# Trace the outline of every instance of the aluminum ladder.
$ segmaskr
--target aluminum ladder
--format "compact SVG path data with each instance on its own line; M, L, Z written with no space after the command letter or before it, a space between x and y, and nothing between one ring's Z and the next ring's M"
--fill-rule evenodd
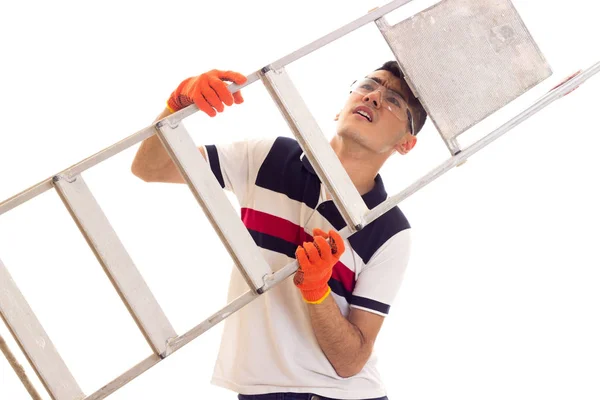
M234 92L257 81L263 83L323 183L327 188L347 225L340 233L345 238L362 229L402 201L456 166L519 124L577 87L600 71L600 61L558 85L523 111L468 147L462 148L458 141L460 134L552 74L509 0L498 1L477 15L466 16L457 11L476 6L477 0L445 0L393 26L388 25L385 16L411 0L394 0L251 74L244 85L229 85L229 91ZM0 259L0 315L51 398L57 400L97 400L105 398L293 274L299 266L295 261L273 273L181 122L199 110L192 105L165 118L0 203L0 216L51 189L59 196L151 348L152 354L95 392L84 394L12 278ZM423 104L450 152L450 158L404 189L371 210L366 206L286 72L285 66L370 23L375 23L401 66L407 81ZM249 287L247 292L187 332L177 334L130 257L81 175L85 171L152 136L158 135ZM486 83L499 89L499 95L491 100L468 90L482 79L471 71L456 79L463 93L450 83L434 78L449 71L440 71L441 64L466 71L465 59L469 59L480 71L495 73L496 81ZM530 75L521 75L523 68L510 52L517 41L531 52ZM1 337L0 347L34 399L40 398ZM436 52L447 61L426 68L419 60L423 52ZM445 37L465 45L451 54L443 45ZM464 30L443 28L468 25L475 36L466 37ZM457 106L457 110L447 109L448 100ZM489 25L501 15L504 19ZM436 18L436 24L427 23Z

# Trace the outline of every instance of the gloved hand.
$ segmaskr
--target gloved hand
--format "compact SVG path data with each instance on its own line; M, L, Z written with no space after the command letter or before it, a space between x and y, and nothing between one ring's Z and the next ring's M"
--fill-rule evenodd
M299 264L299 268L294 277L294 283L301 291L304 301L311 304L320 304L331 292L328 282L331 277L333 268L345 250L344 242L340 235L334 230L330 230L328 234L317 228L313 230L314 242L305 242L302 246L298 246L295 254Z
M197 76L188 78L181 82L179 86L172 93L167 102L167 106L171 112L175 112L192 104L195 103L198 109L213 117L217 115L215 109L219 112L224 112L223 102L230 107L233 103L240 104L244 101L240 91L232 94L227 88L227 84L223 81L231 81L239 85L244 83L248 80L244 75L231 71L223 71L215 69Z

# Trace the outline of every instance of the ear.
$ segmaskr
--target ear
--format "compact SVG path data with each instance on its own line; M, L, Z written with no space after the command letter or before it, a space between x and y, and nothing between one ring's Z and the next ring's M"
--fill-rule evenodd
M395 147L395 150L399 152L400 154L405 155L409 153L415 146L417 142L417 138L411 135L408 135L400 141Z

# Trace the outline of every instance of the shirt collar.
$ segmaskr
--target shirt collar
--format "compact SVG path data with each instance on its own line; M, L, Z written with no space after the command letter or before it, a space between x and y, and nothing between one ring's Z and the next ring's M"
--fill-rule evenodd
M373 188L368 192L361 196L367 207L371 209L375 207L387 199L387 193L384 186L383 181L380 175L381 174L377 174L374 180L375 184ZM317 174L307 157L302 152L301 158L303 166L312 174L319 179Z

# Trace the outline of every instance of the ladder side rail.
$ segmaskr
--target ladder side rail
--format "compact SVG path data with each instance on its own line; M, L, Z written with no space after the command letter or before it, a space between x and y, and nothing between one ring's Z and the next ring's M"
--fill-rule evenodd
M85 396L31 308L18 288L4 264L0 259L0 316L4 321L9 330L23 352L34 371L53 400L79 400L84 398Z
M166 354L167 357L183 347L201 335L257 298L260 295L251 290L249 290L229 303L224 307L187 332L169 342L169 348ZM130 369L89 396L84 400L100 400L113 393L155 365L163 360L155 356L151 356ZM299 266L297 261L292 261L268 277L263 293L278 285L295 273ZM347 231L342 234L343 239L347 237Z
M362 27L411 2L413 0L394 0L386 4L373 10L351 22L331 32L293 52L269 64L271 68L277 70L319 49L332 42L341 38L357 29Z
M84 160L61 171L0 203L0 215L53 188L52 183L52 177L61 174L74 176L81 173L97 164L150 137L154 134L155 123L146 127L115 144L106 148ZM402 6L413 0L394 0L328 34L269 64L274 69L281 68L311 53L336 40ZM174 125L198 111L196 105L191 105L164 118L160 121ZM261 73L261 69L246 76L247 82L241 85L233 84L228 85L228 90L233 93L259 80Z
M220 322L248 304L259 296L253 290L249 290L216 313L186 333L180 336L171 342L167 357L182 348ZM99 400L104 398L115 392L163 360L156 355L152 355L114 379L92 394L85 398L85 400Z
M464 162L471 156L491 143L518 125L543 109L555 101L561 98L596 74L600 72L600 61L590 67L558 87L552 90L539 99L526 109L505 123L466 148L456 155L450 158L413 183L402 191L390 197L367 213L364 220L365 224L369 224L394 207L399 203L456 166Z
M112 394L125 385L144 373L164 359L154 354L153 354L140 362L130 369L92 394L91 394L83 400L100 400L105 398Z
M19 363L9 347L1 335L0 336L0 349L20 380L23 385L32 398L34 400L43 400L39 394L29 378L23 367Z
M54 189L53 180L56 175L73 176L78 175L96 165L116 155L134 145L150 137L155 134L154 124L145 128L81 161L17 194L6 200L0 203L0 216L5 213L49 190Z

